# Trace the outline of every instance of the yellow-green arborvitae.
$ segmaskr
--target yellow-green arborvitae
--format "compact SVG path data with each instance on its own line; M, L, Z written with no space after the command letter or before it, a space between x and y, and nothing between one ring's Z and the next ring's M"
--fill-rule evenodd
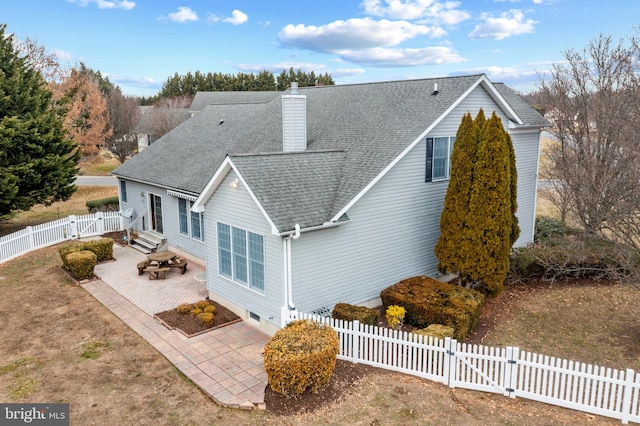
M483 281L491 295L497 295L502 291L504 282L509 266L510 239L511 239L513 215L511 192L511 155L506 132L499 117L494 112L485 125L477 153L477 160L474 166L474 178L472 187L465 239L471 243L472 250L464 254L464 263L461 267L461 274L465 279L473 281Z
M465 250L460 248L464 242L463 238L466 219L469 212L469 205L473 176L473 165L475 161L477 146L477 132L471 114L467 113L463 117L457 132L452 157L451 177L445 198L443 211L440 220L440 228L441 234L435 247L435 253L439 261L438 270L442 273L456 273L460 272L461 256Z

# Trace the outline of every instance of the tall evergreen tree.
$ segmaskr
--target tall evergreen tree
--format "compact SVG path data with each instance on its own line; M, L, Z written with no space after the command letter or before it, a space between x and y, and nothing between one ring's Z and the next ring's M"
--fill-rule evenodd
M512 141L495 112L487 121L481 109L474 120L467 113L463 118L458 130L452 156L452 170L440 223L442 232L434 250L439 261L438 268L441 273L458 273L460 285L486 287L488 293L495 295L501 292L508 268L510 248L518 237L519 229L516 216L517 178L515 156Z
M0 26L0 217L5 216L15 211L26 210L37 204L49 204L55 201L68 199L75 190L74 180L79 159L79 153L72 141L66 138L62 125L62 120L52 106L52 93L48 90L40 73L28 64L27 59L19 54L15 48L13 37L5 34L6 24Z
M518 206L517 201L517 177L516 158L512 140L510 135L506 132L506 137L509 151L510 171L510 189L511 201L512 221L512 225L510 237L510 247L514 244L520 235L519 221L516 215Z
M466 113L463 117L457 132L452 155L451 177L445 198L444 207L440 220L441 233L435 248L435 252L439 261L438 270L443 273L451 272L456 273L460 272L461 259L469 255L466 253L474 248L465 243L464 236L464 229L469 209L469 205L473 176L473 171L478 143L476 127L470 113Z
M464 280L483 283L491 295L500 294L509 266L509 257L512 228L511 171L510 151L506 133L500 119L494 112L485 125L477 152L477 158L474 168L469 210L466 232L466 238L473 246L473 251L469 253L460 269Z

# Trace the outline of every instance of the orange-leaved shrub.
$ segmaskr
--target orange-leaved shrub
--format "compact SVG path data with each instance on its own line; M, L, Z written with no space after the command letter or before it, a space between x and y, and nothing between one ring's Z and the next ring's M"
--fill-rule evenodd
M368 324L373 326L377 325L379 314L378 310L369 308L362 306L358 306L345 303L339 303L335 305L331 315L332 318L341 320L350 321L357 320L364 324Z
M454 337L459 340L465 338L473 329L479 317L486 297L478 291L443 282L424 276L418 276L403 280L394 285L387 288L381 292L381 298L385 308L392 305L396 305L404 307L406 311L405 322L418 328L424 328L432 324L440 324L455 327Z
M264 365L270 387L276 393L287 396L295 396L308 391L315 392L329 384L334 370L339 349L339 337L335 330L328 325L308 320L298 320L277 331L265 346L264 351Z

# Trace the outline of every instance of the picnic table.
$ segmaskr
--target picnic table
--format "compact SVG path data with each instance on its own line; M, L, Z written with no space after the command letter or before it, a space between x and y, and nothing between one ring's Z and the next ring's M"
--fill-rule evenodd
M160 267L168 266L176 260L177 254L170 251L161 251L159 252L154 252L147 255L147 258L149 261L158 263Z
M167 270L168 271L173 267L180 268L183 275L186 271L187 265L187 260L179 257L177 254L170 251L162 251L148 254L146 261L141 262L137 265L139 276L146 272L149 274L149 279L165 279Z

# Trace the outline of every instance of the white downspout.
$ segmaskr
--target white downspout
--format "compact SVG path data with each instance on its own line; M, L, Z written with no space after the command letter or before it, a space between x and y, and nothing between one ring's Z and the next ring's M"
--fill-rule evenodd
M287 306L289 310L294 310L295 306L293 302L292 289L292 253L291 248L292 244L292 240L298 239L300 236L300 228L299 224L295 224L295 232L288 236L284 238L284 249L285 265L286 269L285 274L285 292L286 296Z

